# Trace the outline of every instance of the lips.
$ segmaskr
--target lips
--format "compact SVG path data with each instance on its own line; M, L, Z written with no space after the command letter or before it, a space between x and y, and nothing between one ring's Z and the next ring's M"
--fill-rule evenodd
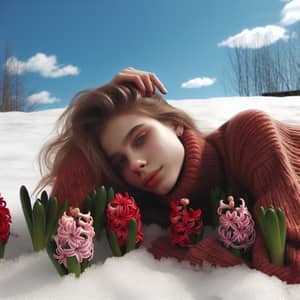
M160 168L155 171L147 175L144 180L144 185L149 188L151 188L155 186L159 182L160 178L160 172L161 168Z

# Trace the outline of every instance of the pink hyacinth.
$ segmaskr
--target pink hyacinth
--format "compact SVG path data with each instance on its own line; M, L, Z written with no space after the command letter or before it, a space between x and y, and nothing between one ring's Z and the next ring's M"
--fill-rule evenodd
M143 239L143 234L141 230L142 228L142 224L140 216L140 211L133 197L130 197L126 192L124 197L121 193L116 193L115 198L108 204L106 213L107 221L107 225L108 229L113 230L115 233L118 239L120 247L124 247L126 244L128 232L128 224L130 219L134 218L137 223L137 230L136 245L139 246Z
M94 252L93 238L95 234L93 226L93 219L90 214L90 212L86 214L81 213L79 209L77 208L74 209L70 208L70 216L65 213L59 220L59 226L57 232L57 245L56 254L54 256L58 261L61 265L63 263L67 269L67 257L76 256L78 262L81 263L85 259L92 260Z
M235 204L233 196L227 196L228 204L226 204L221 200L217 212L219 216L219 225L218 230L219 236L221 240L227 248L242 249L246 250L254 243L256 235L253 218L245 205L244 199L240 198L241 205L239 207L235 207Z
M190 238L193 236L199 236L201 232L202 228L202 223L201 216L202 212L200 209L194 210L191 208L187 208L189 204L189 199L185 198L175 201L171 202L171 211L170 218L171 224L169 229L171 237L171 242L173 246L178 245L182 247L191 247L195 242Z

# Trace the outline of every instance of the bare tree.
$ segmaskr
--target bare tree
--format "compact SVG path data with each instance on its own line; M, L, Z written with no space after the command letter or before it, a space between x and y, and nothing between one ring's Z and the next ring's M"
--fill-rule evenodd
M24 81L21 75L19 63L14 61L14 65L8 64L9 58L12 57L11 52L7 45L4 51L4 57L1 70L0 87L1 94L0 103L0 111L4 112L11 111L31 111L35 110L36 106L32 104L28 103L24 91ZM10 72L13 68L14 72Z
M1 92L2 99L1 100L1 111L6 112L10 110L11 94L11 84L10 75L7 67L5 63L4 62L2 73L3 73L2 77ZM6 47L4 55L4 61L6 61L7 60L9 56L9 52L8 47Z
M234 48L229 54L229 61L231 68L233 79L231 83L234 90L241 96L260 95L267 92L277 91L287 91L300 89L300 57L299 53L300 43L297 43L298 39L294 39L287 42L278 42L272 45L256 49L242 48Z

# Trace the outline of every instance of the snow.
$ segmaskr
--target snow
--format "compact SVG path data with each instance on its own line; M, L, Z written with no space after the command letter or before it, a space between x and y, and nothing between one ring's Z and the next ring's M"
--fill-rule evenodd
M144 227L145 241L141 248L128 254L121 258L112 257L105 238L96 243L95 256L92 267L87 269L78 280L71 275L59 277L45 252L34 253L23 216L19 198L19 187L24 184L32 192L40 176L37 161L37 155L42 144L52 135L55 121L62 112L62 108L29 113L14 112L0 113L0 134L1 138L0 159L0 192L7 202L13 217L12 233L7 245L4 259L0 261L0 299L173 299L207 299L211 300L254 299L300 299L300 284L289 285L275 277L271 277L245 266L222 268L205 265L201 268L195 268L186 263L180 263L173 259L156 260L147 252L146 248L154 238L167 233L155 225ZM271 97L235 97L233 98L196 99L176 101L169 100L170 103L188 112L195 120L204 133L213 130L240 111L252 108L264 110L279 120L293 124L300 124L300 97L285 97L281 98Z

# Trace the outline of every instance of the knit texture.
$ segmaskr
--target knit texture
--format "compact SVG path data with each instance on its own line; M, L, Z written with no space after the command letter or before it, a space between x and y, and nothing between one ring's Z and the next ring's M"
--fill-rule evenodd
M288 125L274 120L264 112L253 110L249 110L239 114L227 122L217 130L210 134L204 140L199 140L198 156L203 153L200 149L209 144L215 149L215 159L211 156L211 161L223 161L218 170L223 170L226 180L225 184L235 191L247 193L253 202L253 211L255 220L257 225L258 210L260 206L267 207L272 204L276 208L280 207L286 216L287 230L286 266L280 267L270 263L268 257L261 234L259 233L253 249L252 266L270 275L275 275L289 283L300 283L300 184L300 127ZM188 250L184 255L184 259L194 264L202 265L204 259L213 265L228 266L241 263L217 241L212 237L204 240ZM200 207L207 207L206 203L200 201L209 201L207 197L201 198L203 181L199 181L201 174L195 174L193 187L190 191L184 190L185 194L180 196L190 197ZM164 242L164 251L154 243L150 251L154 253L158 252L160 257L164 257L164 252L170 254L174 250ZM202 170L211 184L214 180L210 177L215 173L210 169ZM188 143L184 143L186 150L186 162L190 163L189 157L191 150ZM189 131L183 138L183 142L187 136L194 135ZM203 245L207 246L210 250L207 255L207 251ZM175 258L179 253L173 253ZM182 260L182 255L179 255L179 260ZM258 233L260 228L256 227ZM206 180L203 175L202 180ZM183 177L187 176L184 172ZM197 169L201 172L201 168Z
M287 225L287 239L286 266L280 267L270 263L257 225L256 228L258 234L253 249L252 266L257 269L269 275L275 275L289 283L300 283L300 157L300 127L284 124L273 119L262 111L248 110L237 115L213 132L204 138L192 130L185 130L182 138L182 142L185 148L185 161L178 182L174 188L168 195L161 197L150 196L157 199L164 212L169 205L170 201L185 197L189 198L192 207L203 209L203 216L209 221L210 214L209 191L216 186L225 185L235 192L245 192L253 202L253 210L254 218L257 224L258 208L263 205L266 209L271 203L275 208L281 207L286 217ZM241 259L235 256L213 237L208 237L188 249L173 248L165 237L154 241L150 250L156 258L167 257L175 257L180 260L186 260L195 265L202 265L203 261L207 261L213 265L230 266L243 263ZM94 187L95 183L89 167L81 152L76 151L67 158L60 175L57 179L52 194L57 196L60 201L66 197L71 205L81 205L85 195ZM151 222L164 223L158 221L158 214L146 207L141 209L142 217ZM165 212L161 217L166 218Z

